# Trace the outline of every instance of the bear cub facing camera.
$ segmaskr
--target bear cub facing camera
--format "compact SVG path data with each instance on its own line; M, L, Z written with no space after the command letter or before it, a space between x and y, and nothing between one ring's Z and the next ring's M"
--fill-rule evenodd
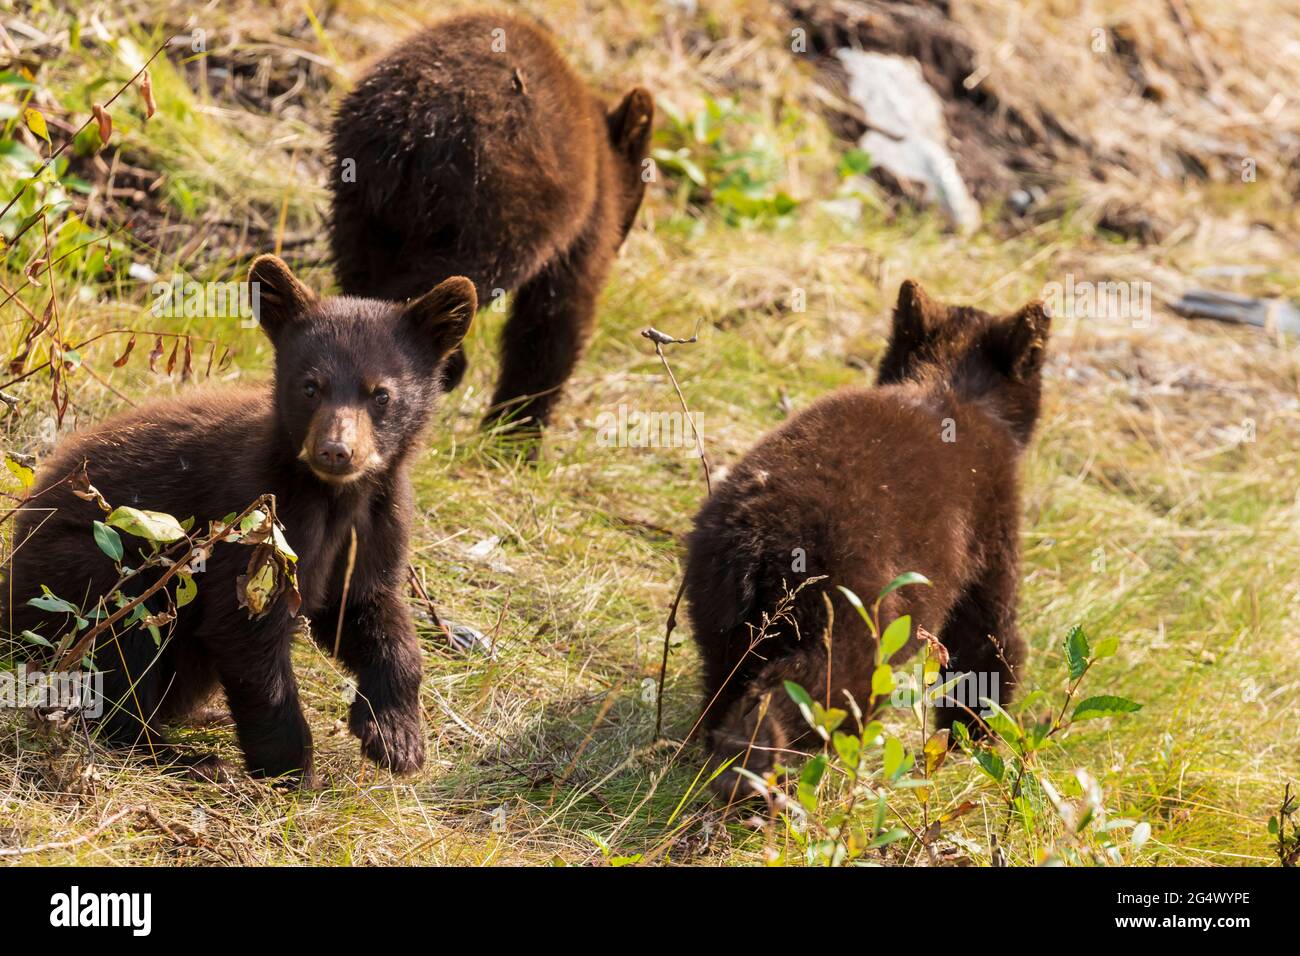
M109 503L194 518L197 531L272 492L289 545L296 552L301 608L316 641L355 674L357 690L348 725L369 758L397 772L412 772L424 763L424 743L419 699L421 656L405 594L412 499L407 470L441 391L439 370L466 333L476 309L476 291L466 278L450 278L410 304L314 296L277 257L261 256L249 272L260 293L260 322L275 349L274 384L269 387L210 391L147 405L70 438L43 464L15 531L16 552L7 570L11 600L3 621L12 636L30 630L56 645L70 626L70 616L40 610L27 602L45 586L92 617L101 596L111 611L119 573L111 559L90 544L92 521L104 515L64 478L81 470ZM248 770L255 775L312 780L312 738L301 708L290 652L299 617L282 596L257 618L239 604L236 581L249 567L249 548L217 542L195 578L198 594L163 627L161 644L139 626L98 637L93 661L105 678L100 740L170 756L161 727L193 713L219 686L224 690ZM123 532L126 565L139 564L140 541ZM138 596L161 572L122 589Z
M634 87L612 108L599 100L569 66L546 31L525 20L496 12L457 15L422 30L383 55L343 100L332 127L331 246L340 284L345 294L401 301L420 293L446 274L469 276L485 301L511 291L516 295L501 340L501 367L487 422L535 434L547 420L590 335L598 297L616 253L632 226L646 186L643 176L653 118L653 100L646 90ZM446 371L447 388L454 388L465 371L464 353L456 352Z
M814 403L760 441L730 473L699 512L689 538L685 582L693 633L705 663L705 728L715 764L737 757L736 764L762 774L791 750L806 750L820 744L782 685L793 680L826 707L846 707L846 691L865 709L870 693L875 647L865 625L836 586L845 586L869 604L892 579L908 570L923 573L934 585L898 588L883 600L881 625L903 615L940 638L949 653L948 672L976 675L964 683L987 689L1005 706L1015 687L1026 648L1016 626L1020 523L1019 462L1040 414L1041 376L1051 321L1039 302L1003 318L934 302L912 281L902 285L876 387L841 390ZM783 595L816 576L796 596L789 621L780 621L754 644L765 614L772 615ZM939 728L974 721L970 713L953 701L935 711ZM714 783L724 798L736 792L737 776L725 772ZM829 633L824 594L833 602Z

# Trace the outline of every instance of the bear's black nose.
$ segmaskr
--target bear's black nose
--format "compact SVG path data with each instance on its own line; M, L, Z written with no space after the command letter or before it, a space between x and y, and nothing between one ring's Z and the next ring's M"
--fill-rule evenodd
M351 447L343 442L330 440L322 443L317 449L316 456L319 464L328 469L335 470L342 468L350 462L353 453Z

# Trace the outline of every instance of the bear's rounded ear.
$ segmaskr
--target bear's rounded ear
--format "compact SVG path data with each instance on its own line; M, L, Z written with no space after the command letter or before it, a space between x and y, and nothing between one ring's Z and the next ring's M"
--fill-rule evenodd
M654 101L649 91L638 86L629 91L617 106L608 112L607 119L611 143L617 152L633 163L639 163L647 156L654 115Z
M1046 357L1046 346L1050 335L1051 317L1043 301L1035 300L1001 322L1002 336L1009 373L1013 378L1023 381L1041 369Z
M414 325L425 343L433 352L435 362L440 361L460 344L469 329L477 309L477 298L474 283L466 277L456 276L445 280L429 292L407 304L404 313L405 319Z
M915 280L907 279L902 283L893 315L893 340L901 344L919 342L938 324L946 317L946 308L929 297Z
M250 268L249 279L254 317L273 340L286 325L301 320L316 301L314 294L294 276L288 266L277 256L266 254L255 259Z

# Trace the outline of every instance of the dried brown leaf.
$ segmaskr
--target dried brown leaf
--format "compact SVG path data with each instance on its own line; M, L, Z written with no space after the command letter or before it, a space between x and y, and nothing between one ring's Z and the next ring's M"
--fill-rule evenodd
M100 139L102 145L107 146L113 130L113 123L112 118L107 109L96 102L92 108L93 115L97 125Z
M136 335L132 334L125 350L120 357L113 362L113 367L118 368L125 366L131 354L136 342Z
M156 102L153 94L151 78L148 70L146 70L140 75L139 85L140 93L146 109L146 120L152 117L156 111Z
M946 667L949 663L949 651L937 637L923 627L917 626L917 637L928 645L931 656L942 666Z

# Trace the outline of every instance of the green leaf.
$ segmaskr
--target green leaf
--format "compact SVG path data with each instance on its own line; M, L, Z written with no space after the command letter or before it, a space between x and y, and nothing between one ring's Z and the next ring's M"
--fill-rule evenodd
M1081 625L1075 625L1070 630L1065 641L1065 652L1071 680L1076 680L1081 677L1087 668L1090 650L1086 635Z
M54 207L48 203L42 203L33 213L26 217L15 232L15 235L24 233Z
M893 778L902 766L905 754L904 748L900 739L895 736L889 736L885 742L883 757L883 768L884 776L888 779Z
M1097 644L1093 651L1093 657L1094 661L1104 659L1112 656L1117 652L1119 645L1119 637L1111 637L1104 639Z
M1004 709L989 698L981 698L981 704L993 712L985 721L998 736L1009 742L1017 741L1023 738L1024 733L1018 722Z
M877 597L877 601L881 600L894 591L902 587L914 584L932 585L931 581L923 575L917 572L905 572L897 577L892 581L881 591Z
M39 634L30 630L23 630L19 636L24 640L30 643L53 649L52 643Z
M818 721L813 709L815 705L810 696L800 685L790 681L784 681L785 687L790 697L794 700L808 725L824 736L819 726Z
M881 661L888 662L907 642L911 633L911 620L910 615L903 615L892 621L885 630L881 638L879 650Z
M796 703L811 709L813 702L811 696L798 684L788 680L783 683L788 694Z
M872 678L872 697L883 697L891 694L896 685L892 669L889 664L882 664L875 669Z
M842 178L854 175L864 176L871 170L872 162L870 154L863 150L854 148L847 151L842 157L838 166L838 173Z
M818 801L816 791L827 765L827 758L820 754L808 761L801 774L797 790L800 803L811 813L816 811Z
M242 533L247 533L259 530L264 526L267 520L267 516L261 509L255 509L245 516L240 523L239 530Z
M6 70L0 74L0 85L11 87L15 89L38 89L37 85L14 71Z
M193 576L187 573L181 572L177 576L178 581L175 594L175 604L178 609L192 602L197 595L198 589Z
M1046 691L1039 689L1031 692L1022 699L1018 704L1018 711L1022 716L1032 719L1035 709L1043 705L1048 698Z
M852 591L842 586L837 586L837 588L845 597L853 608L857 611L860 616L868 625L874 633L875 629L874 623L871 619L869 613L858 596Z
M28 599L27 604L45 611L54 612L70 613L76 615L80 614L80 608L54 595L47 586L42 585L43 594L39 597Z
M124 556L124 549L118 532L101 521L96 519L93 523L93 531L94 539L99 548L115 562L120 563Z
M910 835L906 829L900 828L894 828L879 835L868 845L867 849L876 849L906 838Z
M1005 766L1000 756L989 750L980 749L974 751L972 755L976 762L983 772L996 782L1001 782L1005 773Z
M662 148L657 148L652 151L652 156L656 164L661 168L684 176L697 186L704 187L707 183L707 179L701 168L691 159L689 150L683 148L675 151Z
M843 764L851 771L856 772L860 760L861 742L857 736L836 731L832 735L832 743Z
M1080 702L1076 707L1072 715L1072 721L1077 722L1083 720L1122 715L1135 712L1141 709L1142 705L1126 698L1108 695L1089 697Z
M813 701L812 710L815 726L821 729L828 735L836 730L847 717L847 711L837 708L824 708L818 703Z
M185 531L173 516L163 513L133 508L128 506L120 506L108 515L107 524L149 541L159 543L165 543L178 540L185 536Z

